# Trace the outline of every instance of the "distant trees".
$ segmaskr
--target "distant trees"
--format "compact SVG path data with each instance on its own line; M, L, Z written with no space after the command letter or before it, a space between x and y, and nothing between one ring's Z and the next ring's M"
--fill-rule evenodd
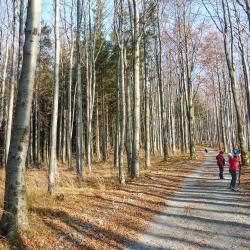
M65 161L66 155L69 169L76 168L76 172L81 176L84 170L83 166L86 158L88 171L92 171L92 161L106 160L114 148L117 153L117 167L124 165L123 160L126 149L128 170L133 177L139 176L139 152L143 147L145 151L145 166L150 166L150 156L159 152L165 160L178 150L189 153L191 158L195 158L195 145L205 140L216 140L222 148L227 149L239 142L243 151L246 144L250 146L249 139L246 135L249 127L248 87L249 83L248 60L245 30L243 26L243 19L248 20L247 9L247 2L241 1L228 2L224 0L225 10L225 21L223 17L223 2L218 3L219 11L208 20L198 19L199 10L193 1L168 2L166 7L161 2L115 1L115 25L109 42L105 33L107 15L104 1L93 2L89 1L83 3L72 0L68 6L64 1L58 12L63 18L57 22L55 34L57 38L53 45L50 32L51 28L48 24L43 24L41 50L38 61L37 80L31 118L30 145L28 152L27 165L36 165L45 162ZM12 97L12 89L4 87L14 81L14 92L16 78L11 78L12 72L17 72L21 58L18 47L13 48L13 38L22 47L22 20L23 1L18 6L14 0L8 8L9 14L4 18L5 22L15 22L15 38L2 28L1 57L1 85L0 120L5 141L2 158L6 157L10 132ZM232 80L226 62L226 55L210 49L209 55L213 64L205 63L202 53L207 53L210 47L208 43L203 51L205 41L212 33L211 22L218 24L219 16L223 21L218 27L221 34L225 34L225 22L227 28L229 61L231 65L240 59L241 68L234 66L235 90L226 83ZM201 91L206 81L206 91L219 107L215 107L210 98L205 101ZM234 117L241 117L241 126L235 126ZM20 13L20 21L14 20L16 11ZM76 152L78 159L74 167L73 161ZM222 36L216 38L220 44L224 41ZM239 108L235 109L235 95ZM52 89L55 100L52 107ZM168 16L172 16L172 20L166 21ZM58 26L62 31L58 36ZM231 111L225 115L228 107ZM204 1L205 7L210 3ZM8 107L4 109L5 101ZM238 134L238 127L242 132ZM116 89L118 93L116 102ZM243 99L238 99L241 94Z
M232 92L235 108L238 126L238 134L240 147L242 154L243 164L246 164L248 160L244 135L243 134L243 122L240 105L237 94L236 89L235 71L234 62L234 39L232 23L231 16L229 8L229 5L227 1L222 0L223 17L224 23L223 31L224 47L226 60L230 78ZM230 33L231 49L229 53L228 34L228 28L230 29ZM227 14L227 10L228 12L228 17Z
M238 46L241 57L244 78L245 80L245 87L246 105L248 98L249 94L248 87L249 83L248 82L246 62L244 59L244 47L242 41L242 33L241 29L239 25L240 23L235 2L234 0L232 4L225 0L221 0L221 2L217 4L213 10L215 10L215 13L211 13L209 6L211 3L207 4L204 0L203 3L213 22L217 28L220 33L222 34L223 40L224 53L228 72L228 76L230 83L230 89L232 94L233 102L235 110L235 115L237 122L237 131L239 146L241 150L242 154L242 160L244 165L247 165L249 162L246 145L246 137L244 134L245 129L243 124L246 123L246 129L249 130L249 121L243 119L243 108L239 97L238 88L239 84L237 84L236 71L235 63L236 59L236 50L235 45L236 35L239 42L239 46ZM236 34L234 30L234 26L238 27L237 28L238 34ZM225 81L225 72L223 72L223 78ZM232 140L235 147L235 143L236 140Z

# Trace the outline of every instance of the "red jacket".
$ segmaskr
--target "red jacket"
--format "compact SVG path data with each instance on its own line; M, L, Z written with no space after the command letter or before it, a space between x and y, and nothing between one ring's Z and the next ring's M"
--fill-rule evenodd
M241 160L240 156L236 156L238 157L230 157L229 160L229 170L234 171L236 171L238 168L239 163Z
M223 156L223 154L219 153L216 157L217 161L217 165L220 167L224 167L225 165L225 160Z

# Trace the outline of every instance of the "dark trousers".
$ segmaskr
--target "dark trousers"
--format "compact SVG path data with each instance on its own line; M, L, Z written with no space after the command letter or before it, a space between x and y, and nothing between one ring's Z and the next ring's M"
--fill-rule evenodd
M224 169L223 167L219 167L219 175L220 179L221 179L225 178L223 177Z
M230 186L231 188L235 188L236 186L237 175L236 170L231 170L229 171L231 175L231 177L232 177Z

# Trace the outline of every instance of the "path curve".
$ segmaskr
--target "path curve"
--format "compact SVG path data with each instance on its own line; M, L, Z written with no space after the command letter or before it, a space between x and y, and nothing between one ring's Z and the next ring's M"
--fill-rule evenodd
M148 230L139 238L138 242L127 245L126 249L146 249L150 250L163 249L176 249L180 250L189 249L208 249L223 250L236 249L241 250L250 249L250 204L243 192L231 192L228 187L230 178L227 166L225 170L225 180L219 180L214 151L210 150L206 157L205 162L187 178L181 190L173 196L167 198L167 207L165 211L159 215L155 217L154 221L150 223Z

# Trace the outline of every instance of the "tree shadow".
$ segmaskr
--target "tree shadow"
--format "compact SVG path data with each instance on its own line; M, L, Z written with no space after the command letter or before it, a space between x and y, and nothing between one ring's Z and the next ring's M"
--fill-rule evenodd
M46 226L57 232L63 239L62 244L66 244L65 241L75 245L81 249L89 249L87 250L98 249L94 246L89 245L89 243L85 238L90 237L98 246L100 245L104 246L105 245L113 249L121 249L121 243L126 242L130 244L135 244L136 242L135 240L129 239L125 236L110 229L105 229L99 226L90 223L81 219L75 217L71 215L64 211L59 210L55 210L47 208L36 208L35 213L40 216L44 217L43 221ZM55 217L72 229L74 231L70 233L65 232L65 230L55 223L46 219L45 215L48 216ZM143 244L144 249L152 249L147 244Z

